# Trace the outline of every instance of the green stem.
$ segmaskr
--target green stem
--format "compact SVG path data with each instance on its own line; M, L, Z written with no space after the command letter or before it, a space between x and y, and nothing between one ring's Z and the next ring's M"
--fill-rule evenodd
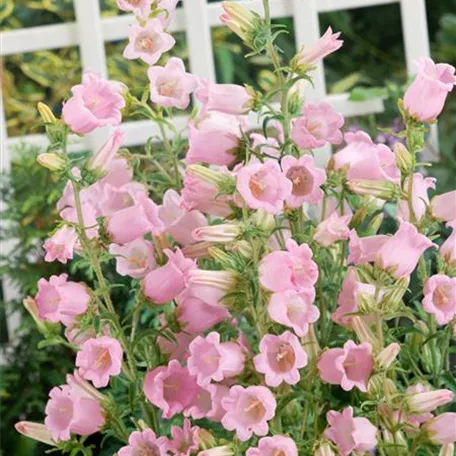
M119 340L126 354L129 369L128 370L123 366L126 375L131 379L137 380L136 364L134 359L134 355L130 352L130 347L126 339L120 323L119 317L112 302L107 283L104 277L100 263L96 253L96 249L92 248L86 234L83 216L78 183L73 180L72 179L78 223L80 227L78 232L81 243L84 249L89 256L90 262L96 275L103 299L109 313L112 315L116 329L118 334Z
M159 121L157 122L162 138L165 149L171 158L173 162L174 171L175 175L175 183L178 189L181 187L181 178L179 168L179 163L177 155L174 150L169 140L163 123Z
M141 404L141 407L144 415L148 424L150 425L157 435L160 435L160 422L157 415L157 411L155 407L151 404L143 400Z

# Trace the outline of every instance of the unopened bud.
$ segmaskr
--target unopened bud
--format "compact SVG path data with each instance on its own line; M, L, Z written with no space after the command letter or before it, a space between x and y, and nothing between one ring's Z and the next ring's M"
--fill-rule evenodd
M209 242L199 242L194 244L189 245L182 248L182 252L186 258L195 259L202 258L206 258L210 257L208 249L215 246L215 243Z
M328 442L324 442L320 444L320 446L314 451L314 456L336 456L336 454L331 447L331 446Z
M232 223L234 224L221 224L196 228L192 233L193 238L197 241L217 242L222 243L230 242L235 240L241 233L241 225Z
M396 164L402 174L406 175L410 174L413 168L413 161L412 156L408 150L403 144L398 142L394 144L393 149L394 155L395 153Z
M15 429L21 434L25 436L35 440L46 444L52 446L56 446L56 443L53 441L51 432L48 429L44 424L27 421L22 421L15 424Z
M54 323L48 322L40 318L38 309L35 299L28 297L23 300L23 304L25 308L29 313L35 322L39 331L44 334L47 334L51 332L57 331L60 326L58 323Z
M407 412L411 414L418 414L431 412L435 410L435 409L452 401L454 397L454 393L452 391L445 389L440 389L440 390L417 392L418 393L413 392L405 395L405 403L407 407Z
M204 450L206 450L215 446L216 445L216 441L212 433L207 430L202 428L198 428L195 433L196 439L198 446Z
M397 431L393 433L386 429L382 429L382 434L384 442L395 446L395 455L400 456L404 455L407 450L408 446L407 444L407 440L404 435L401 431Z
M373 218L369 223L367 226L366 231L366 235L370 236L375 235L377 234L382 224L384 219L384 215L383 212L373 217Z
M374 349L379 347L379 342L373 331L371 326L368 322L365 317L353 316L351 320L351 325L353 329L356 334L358 339L361 343L366 342L372 345Z
M235 453L231 447L227 445L223 446L221 446L202 451L198 453L197 452L197 456L234 456Z
M371 196L379 199L386 200L397 200L400 196L400 187L396 184L392 182L388 181L353 180L352 180L346 182L349 190L361 196Z
M380 369L384 369L384 370L388 369L397 357L400 351L400 345L396 343L392 343L387 347L382 350L377 357L376 361Z
M208 251L210 256L211 257L217 261L223 268L228 269L235 269L236 267L236 261L234 257L228 253L219 248L215 247L211 247Z
M57 122L57 120L52 111L47 105L41 102L38 102L37 107L37 108L42 119L45 124L52 124Z
M230 30L240 37L247 46L254 47L254 43L253 43L255 34L262 22L260 16L255 12L248 10L237 3L224 1L222 5L224 12L220 17L221 22L225 24Z
M233 272L227 271L215 271L199 269L195 269L189 272L189 283L196 285L202 285L212 287L219 289L223 291L232 291L235 287L238 279L237 275Z
M455 452L455 447L454 443L450 443L442 446L439 453L439 456L454 456Z
M308 356L309 361L313 360L318 358L321 351L315 332L314 324L310 324L308 332L302 339L302 345Z
M236 183L234 177L229 175L198 164L194 164L188 166L186 170L189 174L217 187L219 190L222 189L232 188L234 193Z
M241 255L246 258L252 258L253 254L253 248L251 244L247 241L245 240L239 240L225 246L227 247L225 248L230 251L239 253Z
M47 168L52 171L60 171L65 169L67 162L62 156L55 153L41 153L37 158L38 163L42 166Z
M254 213L252 217L252 221L256 226L261 228L267 231L272 231L272 230L275 226L275 220L273 215L267 212L262 209L259 209Z
M404 295L407 291L410 280L408 276L397 280L393 287L392 287L386 291L382 299L382 310L386 313L392 313L396 311L401 307L403 303L402 299Z
M380 373L372 376L369 380L368 385L368 392L373 398L382 399L386 397L391 397L397 393L397 388L394 382L390 378L385 377L384 373Z

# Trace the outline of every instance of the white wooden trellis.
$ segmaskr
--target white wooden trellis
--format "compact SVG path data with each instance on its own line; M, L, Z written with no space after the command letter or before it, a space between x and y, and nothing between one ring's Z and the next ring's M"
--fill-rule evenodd
M74 0L76 22L35 27L1 33L0 55L5 56L26 52L79 46L83 68L106 74L105 43L127 38L129 25L135 21L131 15L106 18L100 18L99 2L95 0ZM430 55L425 4L425 0L271 0L271 14L273 18L293 17L297 48L314 42L320 37L319 18L320 13L388 4L400 4L408 75L415 74L414 62L418 57ZM170 31L186 31L189 51L190 70L197 75L215 80L215 73L210 28L221 25L219 18L222 12L221 2L208 4L206 0L184 0L183 8L179 8ZM381 99L362 102L350 102L347 94L327 95L326 90L323 63L314 74L315 88L308 91L305 96L313 100L325 100L346 117L375 113L384 111ZM44 135L31 135L7 138L7 134L3 104L0 103L0 137L2 169L9 169L10 153L14 146L24 142L45 147L48 141ZM144 144L149 137L158 134L156 125L150 121L125 122L122 127L126 135L126 146ZM76 137L71 141L72 150L98 146L106 136L106 132L98 131L84 139ZM262 14L262 1L258 0L239 1L246 7ZM181 115L174 120L179 129L184 128L188 118ZM5 296L7 300L12 298L12 291L5 288ZM4 244L1 249L7 250Z

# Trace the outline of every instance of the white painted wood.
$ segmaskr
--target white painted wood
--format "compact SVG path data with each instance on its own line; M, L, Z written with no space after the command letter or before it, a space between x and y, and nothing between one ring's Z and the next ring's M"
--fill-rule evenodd
M190 57L190 70L195 74L202 77L215 81L215 71L212 44L210 28L207 12L207 4L206 0L196 0L188 1L184 1L184 9L186 21L186 30L188 46Z

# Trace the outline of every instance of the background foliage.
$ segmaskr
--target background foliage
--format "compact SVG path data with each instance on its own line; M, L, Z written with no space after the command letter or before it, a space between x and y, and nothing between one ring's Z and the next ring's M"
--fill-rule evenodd
M387 111L378 118L371 116L349 120L376 136L371 126L378 121L386 127L394 121L392 101L407 83L399 7L395 4L321 15L321 30L330 25L344 34L344 52L336 53L327 60L326 67L328 89L331 94L350 90L352 99L361 100L380 95L386 98ZM53 208L60 191L49 172L35 164L35 157L40 151L25 145L16 151L11 173L1 177L0 196L6 203L1 239L14 237L18 241L11 255L1 259L0 272L12 277L22 296L36 293L36 281L41 277L65 271L64 265L44 263L40 245L54 225L56 218ZM2 455L43 455L44 448L32 441L21 437L12 430L17 419L41 420L49 389L64 378L73 365L72 354L64 346L50 346L37 351L40 336L29 318L24 313L21 326L9 345L1 371L0 398ZM58 114L63 100L68 94L70 87L80 79L79 53L76 47L54 51L44 51L11 56L2 61L2 83L5 96L9 136L38 132L38 119L35 106L38 101L45 101ZM216 28L212 30L218 82L248 83L266 89L274 84L274 76L264 59L254 57L246 61L242 56L247 52L236 37L223 28ZM3 0L0 4L0 20L6 30L75 20L72 0ZM438 60L456 65L456 0L427 0L429 26L433 56ZM448 100L446 109L439 122L440 142L440 161L431 171L439 178L439 192L449 191L456 175L456 92ZM106 44L110 77L124 82L133 87L147 85L143 64L137 61L126 62L121 56L125 41ZM279 44L288 58L295 52L292 19L283 19L291 34L281 36ZM90 284L91 276L84 264L76 262L71 273ZM185 60L187 56L185 35L181 33L176 36L178 44L172 52ZM104 16L117 14L114 0L100 0ZM116 300L129 309L127 288L120 290ZM111 455L115 449L107 443L99 454ZM3 342L7 341L3 311L1 324ZM23 313L21 303L17 302L14 308Z

